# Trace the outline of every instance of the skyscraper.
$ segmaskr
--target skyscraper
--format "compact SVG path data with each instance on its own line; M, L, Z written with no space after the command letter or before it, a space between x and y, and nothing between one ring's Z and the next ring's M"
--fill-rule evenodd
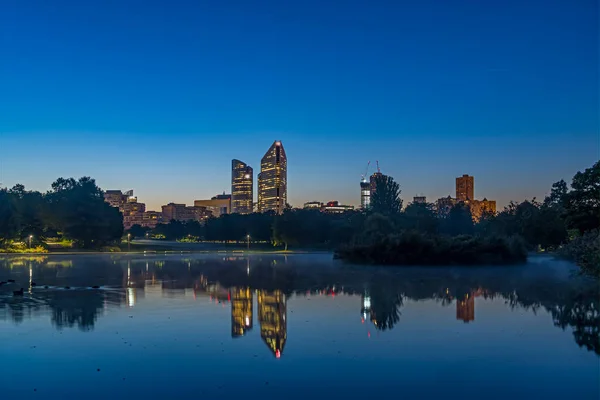
M371 184L365 179L364 179L360 182L361 198L361 209L366 209L368 208L370 204L371 188Z
M247 214L253 212L253 169L242 161L233 158L232 163L232 169L231 182L232 186L231 191L231 212L234 213Z
M456 177L456 201L463 201L474 200L474 177L465 174L461 177Z
M261 161L261 172L258 176L258 212L274 211L279 214L282 213L287 203L287 159L285 151L280 141L275 141L265 154Z

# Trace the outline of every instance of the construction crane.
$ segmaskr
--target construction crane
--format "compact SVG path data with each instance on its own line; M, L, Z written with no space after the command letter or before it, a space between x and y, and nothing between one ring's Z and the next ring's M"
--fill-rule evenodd
M366 167L365 172L361 177L361 181L364 182L365 182L368 175L368 169L370 164L370 160L369 160Z

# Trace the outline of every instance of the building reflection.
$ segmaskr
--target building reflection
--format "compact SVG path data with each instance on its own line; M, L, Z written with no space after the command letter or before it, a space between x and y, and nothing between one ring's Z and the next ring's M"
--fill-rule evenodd
M276 357L279 358L283 351L287 336L287 324L286 317L287 311L286 302L286 298L283 292L279 290L271 291L257 290L258 318L260 325L261 337Z
M456 319L461 320L466 323L470 322L475 320L475 296L472 294L466 294L462 300L460 299L456 299Z
M243 336L253 328L253 295L251 289L248 287L239 287L231 289L231 334L233 338Z

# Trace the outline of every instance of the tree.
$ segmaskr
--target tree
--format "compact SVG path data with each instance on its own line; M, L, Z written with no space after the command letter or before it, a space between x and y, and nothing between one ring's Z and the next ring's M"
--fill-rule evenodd
M123 219L120 211L104 201L102 190L97 186L94 180L88 177L82 177L77 181L72 178L66 179L60 178L52 184L52 190L46 194L51 217L51 224L66 237L73 240L77 246L85 248L101 246L119 241L123 233Z
M415 203L413 202L407 206L403 213L403 217L400 222L400 227L404 229L409 229L429 233L436 233L438 226L438 219L434 210L433 204L423 203Z
M148 228L145 228L138 224L135 224L126 232L131 235L131 238L135 238L144 237L145 235L149 230Z
M465 204L461 202L452 207L446 217L442 220L440 228L441 232L452 236L463 235L470 235L474 233L474 225L471 213L469 207Z
M18 216L14 195L10 194L7 190L3 189L0 192L0 245L4 245L8 241L13 239L17 236L19 231Z
M566 211L565 215L568 228L576 229L581 233L600 228L600 161L597 161L591 168L587 168L584 172L578 172L573 178L571 185L572 190L568 193L565 207Z
M383 175L377 175L374 182L375 189L371 195L370 210L376 213L387 215L396 214L400 212L402 208L402 201L400 197L401 190L399 185L392 177Z

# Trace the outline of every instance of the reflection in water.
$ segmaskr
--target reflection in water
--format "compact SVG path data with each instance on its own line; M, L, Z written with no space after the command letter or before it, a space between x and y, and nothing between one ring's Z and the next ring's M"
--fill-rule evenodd
M251 330L253 326L253 295L251 289L248 287L241 287L231 289L231 334L233 338L244 336L246 332Z
M260 325L261 338L277 358L281 357L287 336L287 325L286 318L287 312L285 295L279 290L272 291L259 290L257 294L258 306L258 317Z
M0 286L0 319L10 319L17 325L29 318L50 314L52 324L58 329L76 326L85 332L92 329L108 307L134 307L147 296L186 299L186 292L196 298L206 298L222 307L231 307L231 337L245 336L253 327L253 301L256 293L260 336L277 358L282 355L287 338L287 300L289 296L330 295L333 299L338 294L361 296L360 313L364 323L371 322L378 331L390 330L401 322L402 310L407 301L429 300L444 306L455 306L457 321L475 323L475 306L477 299L503 299L509 307L535 311L542 308L551 314L555 327L572 329L575 343L600 355L600 318L597 282L581 277L570 277L545 267L505 268L499 276L497 268L408 268L342 267L323 256L317 259L306 256L284 258L279 256L225 257L204 256L161 259L139 256L91 256L79 255L75 257L46 256L0 258L0 280L15 279L18 284ZM14 288L28 285L30 293L22 298L13 298L11 294ZM103 286L100 290L89 289L93 285Z
M456 300L456 316L457 320L461 320L467 323L475 320L475 297L472 295L466 294L464 298Z

